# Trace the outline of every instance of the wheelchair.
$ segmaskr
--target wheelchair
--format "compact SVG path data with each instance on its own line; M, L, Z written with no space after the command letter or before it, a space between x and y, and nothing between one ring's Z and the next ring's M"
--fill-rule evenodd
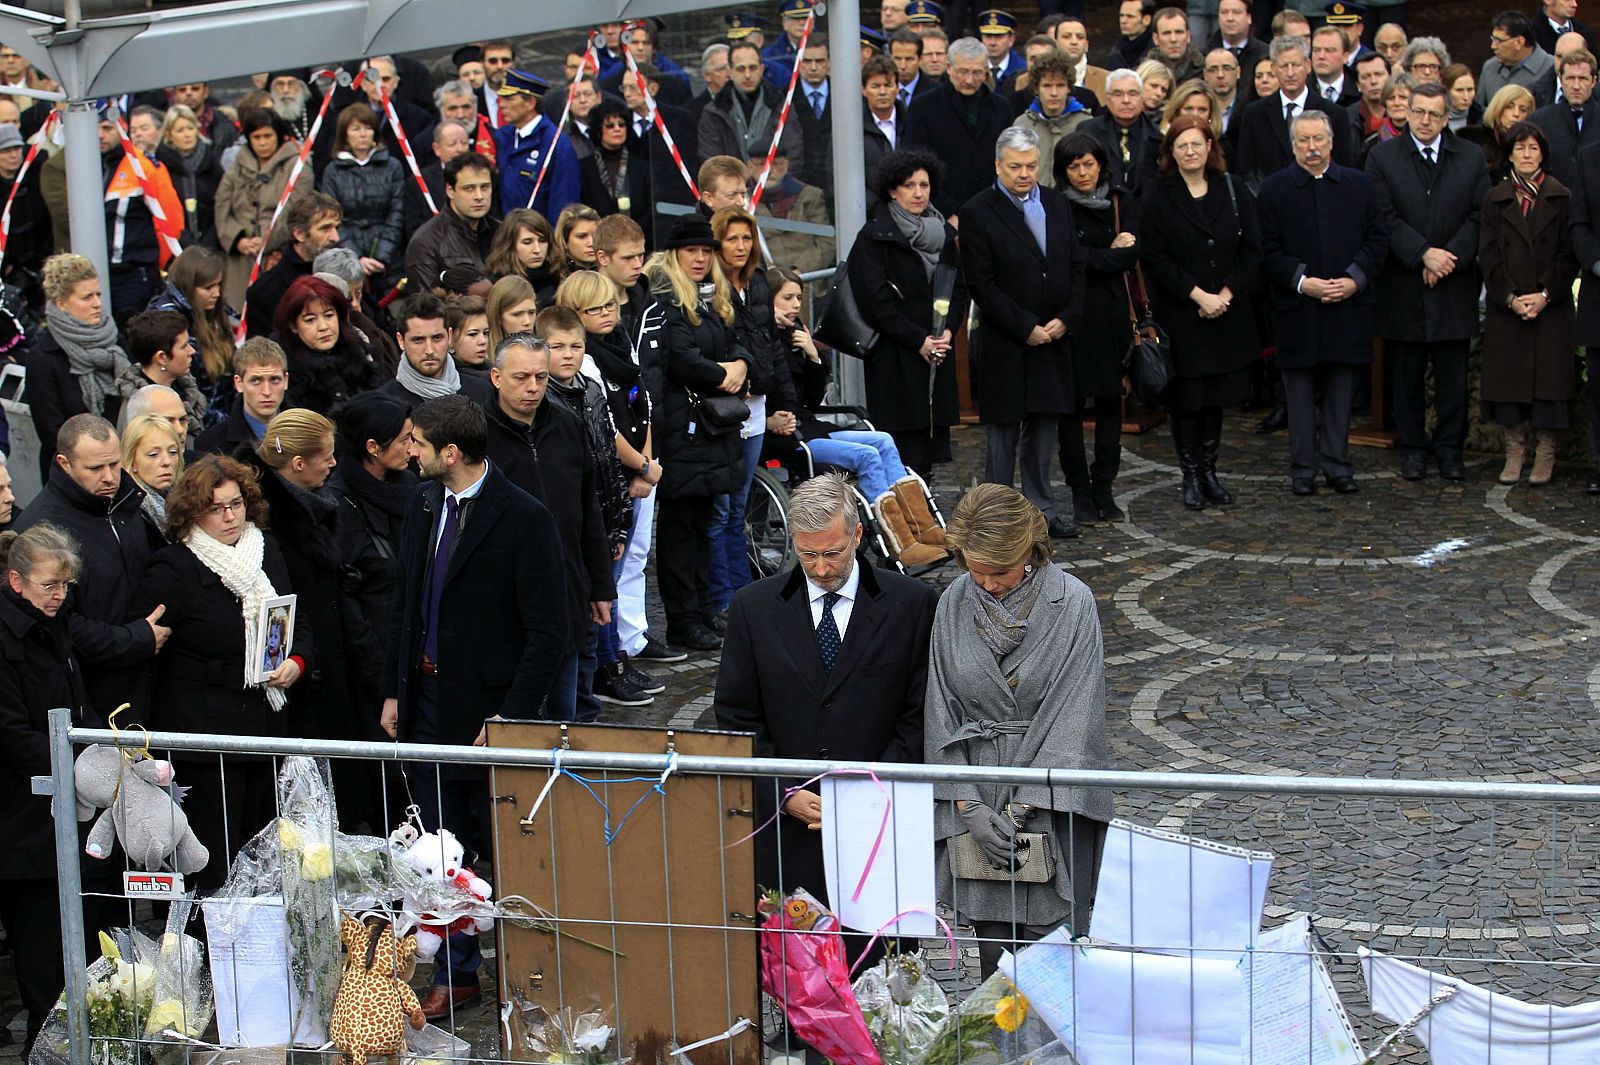
M747 554L753 579L759 579L787 571L796 561L788 515L791 490L805 480L825 471L851 472L816 460L803 440L796 440L793 447L778 449L765 445L747 496L745 514ZM950 556L925 565L908 567L893 552L868 499L852 484L852 491L863 532L861 548L872 565L915 577L940 568ZM817 406L811 412L838 430L874 430L864 408L857 406ZM946 523L933 494L919 474L907 468L908 475L917 481L932 513L941 528Z

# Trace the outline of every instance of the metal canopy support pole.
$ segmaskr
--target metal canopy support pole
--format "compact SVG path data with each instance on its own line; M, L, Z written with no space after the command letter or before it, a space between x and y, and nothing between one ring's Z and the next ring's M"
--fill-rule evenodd
M34 793L43 793L46 783L51 799L55 831L59 900L62 934L62 958L65 970L65 998L68 1020L71 1065L87 1065L91 1056L87 1006L87 956L80 868L73 749L67 735L73 724L71 709L57 708L48 712L52 777L35 779Z
M100 280L107 314L110 310L108 248L104 207L104 192L98 135L98 116L92 101L72 101L64 117L64 138L71 245L73 251L86 257L94 264Z
M827 11L830 64L830 97L832 101L832 144L837 259L842 262L866 220L864 162L863 117L860 92L861 57L859 0L829 0ZM836 373L843 402L865 405L864 375L859 359L839 357Z

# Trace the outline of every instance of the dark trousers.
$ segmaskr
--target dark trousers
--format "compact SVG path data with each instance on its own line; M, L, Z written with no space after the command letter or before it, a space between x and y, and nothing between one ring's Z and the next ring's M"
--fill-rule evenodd
M1109 485L1115 480L1120 466L1121 409L1119 397L1095 397L1093 401L1094 452L1092 465L1087 461L1082 423L1087 417L1084 404L1075 415L1063 418L1059 431L1059 456L1064 478L1076 496L1089 491L1093 485Z
M180 761L176 768L176 782L190 789L182 807L198 840L209 850L210 860L201 872L189 878L189 885L210 891L223 886L234 856L277 816L276 781L272 763L266 758L225 758L210 756L194 761Z
M891 432L903 465L931 483L935 463L950 461L949 430L948 426L937 426L931 432L925 429Z
M475 854L486 858L490 855L493 829L488 798L488 780L486 771L473 767L447 766L425 763L411 763L406 767L411 800L417 805L424 830L435 831L441 827L448 829L460 839L470 858ZM434 985L469 986L478 984L483 959L477 936L473 934L459 933L447 937L434 961ZM482 875L488 871L480 867L474 870Z
M591 620L587 625L587 631L580 645L578 660L576 699L576 720L580 722L592 722L598 719L602 705L593 693L593 682L599 663L600 627ZM607 664L617 661L615 650Z
M1588 384L1588 396L1590 408L1590 428L1591 448L1596 468L1600 471L1600 346L1586 349L1586 373Z
M711 611L709 596L711 546L708 536L714 501L711 496L688 498L659 498L656 516L657 580L669 633L688 625L706 623Z
M1015 486L1015 472L1020 459L1021 469L1021 491L1026 498L1041 510L1048 520L1055 512L1050 477L1052 454L1057 450L1058 414L1029 414L1018 424L986 424L986 455L984 481Z
M4 928L14 967L19 996L28 1016L22 1058L26 1059L37 1035L64 988L64 967L58 879L52 878L0 879L0 927ZM120 874L127 861L119 845L104 862L79 854L86 957L91 960L99 956L98 931L130 923L124 905L117 899L102 896L121 891Z
M1465 339L1427 343L1388 340L1385 347L1392 358L1396 424L1399 431L1401 450L1408 452L1428 452L1459 457L1466 438L1467 426L1468 366L1469 341ZM1436 423L1431 443L1426 428L1427 400L1427 372L1430 361L1433 368Z
M1312 368L1282 370L1289 425L1291 478L1312 480L1320 470L1328 478L1353 475L1348 442L1352 396L1357 378L1369 368L1360 365L1325 363ZM1320 404L1316 398L1319 387L1321 391Z

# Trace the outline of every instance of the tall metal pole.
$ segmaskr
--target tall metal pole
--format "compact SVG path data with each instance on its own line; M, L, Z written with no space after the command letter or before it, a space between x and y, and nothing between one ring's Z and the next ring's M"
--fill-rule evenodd
M109 267L104 204L104 190L98 134L99 119L93 101L74 100L68 107L63 123L71 245L73 251L91 259L101 280L103 296L109 313Z
M861 96L860 0L829 0L827 12L830 60L834 201L837 257L842 262L866 220L863 123ZM860 360L842 356L836 371L844 403L865 404L864 376Z
M90 1053L87 1001L87 963L76 807L73 754L67 731L73 726L71 709L58 708L49 711L48 720L51 761L51 803L55 834L63 958L65 970L65 1000L69 1025L70 1054L72 1065L87 1065Z

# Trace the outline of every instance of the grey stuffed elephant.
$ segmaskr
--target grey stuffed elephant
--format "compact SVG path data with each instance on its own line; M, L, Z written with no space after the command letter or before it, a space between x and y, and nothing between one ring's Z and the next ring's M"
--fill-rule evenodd
M109 857L116 837L134 865L147 870L158 870L169 863L178 873L191 874L206 868L210 854L191 829L186 816L167 788L173 778L172 763L147 757L97 743L85 748L74 763L78 821L87 821L103 810L85 841L85 853L100 860Z

